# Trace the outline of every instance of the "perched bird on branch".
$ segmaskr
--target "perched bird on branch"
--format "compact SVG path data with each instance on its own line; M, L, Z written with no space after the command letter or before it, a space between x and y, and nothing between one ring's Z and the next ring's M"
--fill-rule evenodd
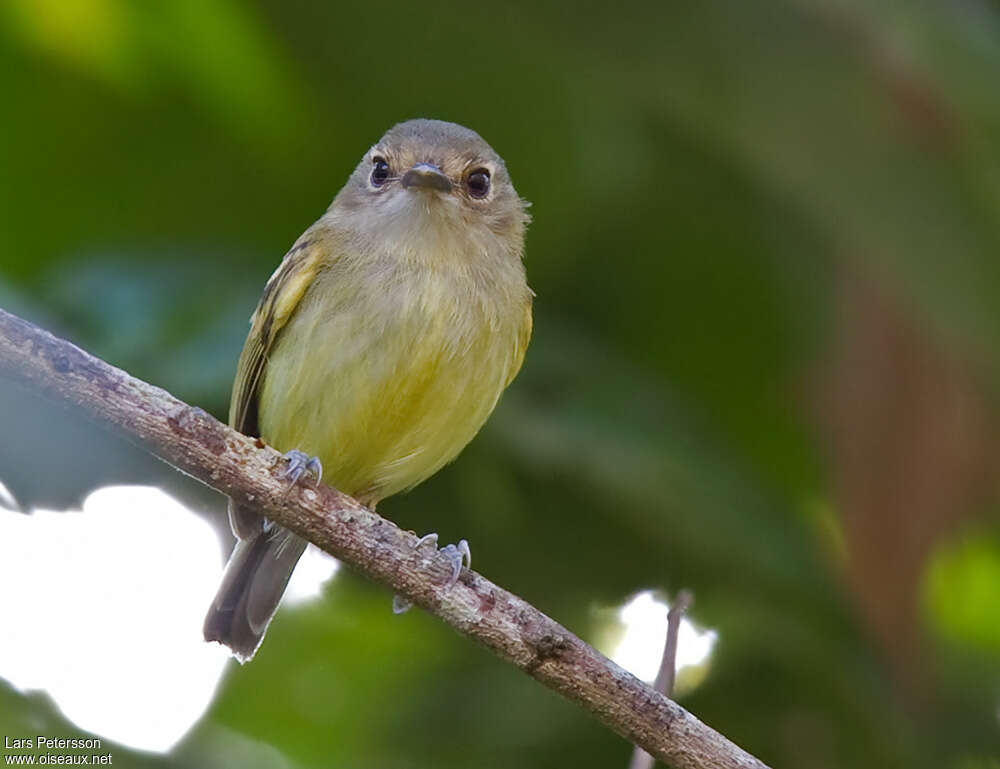
M379 500L414 487L455 458L480 429L520 367L530 338L532 297L522 262L527 204L516 193L501 157L473 131L455 124L433 120L412 120L395 126L368 151L324 215L296 241L266 285L238 364L229 417L230 425L286 453L290 484L310 473L374 509ZM255 655L306 541L229 501L230 522L238 541L204 625L205 639L226 644L242 662ZM469 549L446 546L456 580Z

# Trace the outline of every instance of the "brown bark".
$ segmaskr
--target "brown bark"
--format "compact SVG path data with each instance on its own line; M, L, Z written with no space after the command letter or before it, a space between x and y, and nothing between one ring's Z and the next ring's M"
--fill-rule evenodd
M767 769L763 763L621 668L534 607L471 570L463 570L459 582L450 590L446 588L450 567L444 557L416 547L417 538L329 486L297 487L289 494L281 474L285 464L278 453L254 439L235 432L200 409L186 405L163 390L136 379L42 330L0 309L0 373L47 396L83 410L96 421L119 432L168 463L286 527L367 576L417 604L567 698L583 706L614 731L677 769L742 768Z

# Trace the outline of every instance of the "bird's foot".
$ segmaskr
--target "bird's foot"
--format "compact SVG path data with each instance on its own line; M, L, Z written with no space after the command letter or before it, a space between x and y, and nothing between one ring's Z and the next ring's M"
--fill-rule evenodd
M458 582L462 566L471 567L471 551L467 540L462 539L456 544L449 544L438 550L448 558L452 568L452 573L446 586L447 590L451 588ZM415 547L418 549L428 544L436 548L438 540L438 534L432 532L420 538Z
M438 550L441 554L445 555L451 566L451 573L445 589L450 590L458 581L463 564L468 568L471 568L471 551L467 540L462 539L456 544L449 544ZM412 602L398 594L393 597L393 612L400 615L412 607ZM414 548L418 550L428 544L437 549L438 533L430 533L420 538Z
M318 457L308 455L300 450L292 450L284 454L284 458L289 463L282 476L288 481L286 494L299 482L303 475L310 474L314 477L317 485L322 479L322 466Z

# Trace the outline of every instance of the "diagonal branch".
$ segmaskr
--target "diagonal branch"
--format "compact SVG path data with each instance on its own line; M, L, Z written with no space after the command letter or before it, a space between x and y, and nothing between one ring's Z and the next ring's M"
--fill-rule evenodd
M415 550L416 537L330 487L302 488L286 496L280 455L257 440L233 431L200 409L186 405L163 390L136 379L15 316L0 310L0 373L57 401L68 403L182 471L281 524L372 579L417 604L567 698L589 710L609 728L677 769L768 769L763 764L667 698L634 677L528 603L469 570L463 570L460 581L450 590L444 589L451 569L445 557Z

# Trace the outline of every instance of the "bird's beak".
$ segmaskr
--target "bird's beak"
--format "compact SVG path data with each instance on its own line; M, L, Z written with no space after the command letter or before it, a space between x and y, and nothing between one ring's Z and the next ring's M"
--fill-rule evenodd
M448 177L435 165L428 163L418 163L402 176L401 183L404 188L414 187L418 188L433 189L445 192L451 191L452 184Z

